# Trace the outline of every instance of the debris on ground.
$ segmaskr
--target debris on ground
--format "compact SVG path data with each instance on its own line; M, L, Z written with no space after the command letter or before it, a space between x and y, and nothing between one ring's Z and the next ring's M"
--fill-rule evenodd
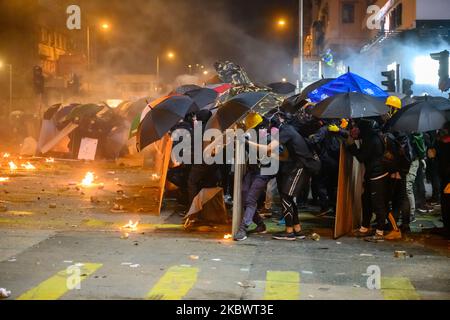
M54 209L58 206L54 203L50 203L52 204L49 204L49 208L52 209Z
M302 270L301 273L304 274L313 274L313 272L311 271Z
M219 258L214 258L216 259L212 259L212 261L215 261L218 262L222 260Z
M237 282L238 285L243 288L255 288L256 286L257 285L247 282L249 281L245 281L243 282Z
M406 251L396 250L394 253L394 257L397 258L406 258L407 254Z
M371 254L361 253L360 256L365 257L371 257L374 255Z
M13 257L9 259L8 262L15 262L18 260L14 257Z
M353 284L353 287L357 288L361 288L361 286L356 284Z
M9 291L4 288L0 288L0 299L2 299L9 298L11 294L11 291Z
M127 233L125 233L121 235L120 239L121 239L125 240L129 238L129 234Z
M314 233L311 235L311 239L315 241L320 241L320 235L316 233Z
M191 255L190 258L192 260L198 260L199 258L199 256L193 255Z

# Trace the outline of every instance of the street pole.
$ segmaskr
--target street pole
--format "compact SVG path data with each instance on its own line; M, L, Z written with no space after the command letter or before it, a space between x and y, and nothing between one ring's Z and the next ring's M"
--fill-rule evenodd
M87 26L87 67L88 71L90 71L91 57L90 39L90 28L91 27Z
M9 66L9 111L8 115L11 114L12 110L13 91L13 81L12 68L12 64L7 65Z
M156 59L156 71L157 87L156 85L157 90L159 89L160 73L160 59L159 54Z
M304 64L303 58L304 60L303 53L304 49L303 46L304 34L303 36L304 13L304 9L303 11L304 5L303 0L299 0L299 85L298 83L299 89L299 93L303 87L303 62Z

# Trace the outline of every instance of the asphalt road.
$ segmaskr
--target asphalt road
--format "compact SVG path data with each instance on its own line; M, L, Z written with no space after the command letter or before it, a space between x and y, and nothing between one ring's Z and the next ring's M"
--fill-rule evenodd
M323 237L318 241L279 242L271 239L269 235L252 236L248 241L238 243L221 239L221 233L207 233L159 232L155 231L131 233L128 239L123 239L121 232L20 230L2 229L0 240L0 286L12 291L11 299L228 299L232 300L283 299L450 299L450 267L448 254L411 241L393 242L374 244L351 238L345 238L337 241ZM367 287L368 270L370 266L381 271L381 289ZM408 258L394 258L394 250L405 250Z

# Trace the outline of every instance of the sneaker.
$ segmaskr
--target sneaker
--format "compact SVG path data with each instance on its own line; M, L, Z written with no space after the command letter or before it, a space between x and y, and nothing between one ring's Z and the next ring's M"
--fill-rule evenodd
M385 241L386 240L398 240L402 239L402 234L400 230L395 231L394 229L384 236Z
M295 232L294 230L294 234L297 239L302 239L300 240L307 239L305 238L309 235L305 232L303 231Z
M296 239L295 233L279 232L281 233L277 233L272 236L273 239L280 240L295 241Z
M379 242L383 242L384 240L384 236L382 235L380 235L376 233L374 235L367 237L364 238L365 241L377 243Z
M235 241L242 241L247 239L248 238L247 233L247 231L241 228L240 228L236 234L234 238Z
M259 225L256 225L258 226L254 229L247 232L250 234L251 233L261 234L263 234L267 233L267 229L265 224L263 223Z
M413 223L417 221L415 214L412 214L410 217L410 223Z
M358 229L354 231L353 234L354 237L361 238L367 237L371 235L371 231L369 228L367 232L361 232L360 229Z
M427 204L426 204L421 207L420 207L415 210L421 213L429 213L433 211L434 209L435 208Z

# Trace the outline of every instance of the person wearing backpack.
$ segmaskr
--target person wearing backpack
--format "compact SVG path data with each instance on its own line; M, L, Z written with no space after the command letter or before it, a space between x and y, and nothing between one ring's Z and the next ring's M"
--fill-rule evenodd
M384 241L384 236L385 222L388 215L388 185L389 173L383 161L384 155L384 148L383 141L380 136L380 127L376 120L370 119L361 119L358 124L361 140L361 147L357 146L351 135L347 140L348 150L359 162L363 163L365 167L364 186L364 191L362 197L363 215L362 226L354 233L358 237L364 237L365 240L371 242L379 242ZM370 228L372 213L375 213L377 225L375 233L372 235Z

